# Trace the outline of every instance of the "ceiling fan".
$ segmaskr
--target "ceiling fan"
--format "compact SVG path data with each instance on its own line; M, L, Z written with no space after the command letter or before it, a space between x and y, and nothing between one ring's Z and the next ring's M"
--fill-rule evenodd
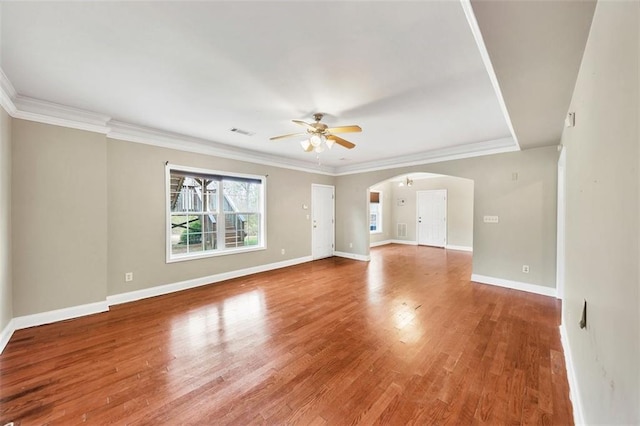
M306 132L303 132L271 137L270 140L275 140L292 137L301 136L308 136L309 138L300 142L304 151L309 152L314 151L318 153L322 152L327 148L331 149L334 143L349 149L355 148L355 144L335 135L337 133L361 132L362 130L358 125L354 125L334 127L329 127L321 121L323 117L323 113L317 113L313 115L315 122L310 124L300 120L291 120L295 123L306 128Z

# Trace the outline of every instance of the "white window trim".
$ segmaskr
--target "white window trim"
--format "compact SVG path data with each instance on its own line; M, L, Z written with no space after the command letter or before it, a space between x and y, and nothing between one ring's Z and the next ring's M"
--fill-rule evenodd
M378 211L379 218L378 221L378 227L379 228L374 231L370 230L370 234L373 235L378 234L382 234L383 232L383 192L379 190L370 190L370 193L375 192L379 194ZM369 202L369 206L371 204L370 200ZM370 210L369 212L369 216L371 214Z
M266 250L267 246L266 217L267 213L266 180L265 176L238 173L184 166L173 164L167 162L165 166L165 216L166 220L165 227L166 263L172 263L207 258L258 251ZM171 227L170 186L171 188L170 176L172 170L187 172L253 179L260 180L262 206L263 210L260 216L260 231L259 240L261 244L257 246L238 247L218 249L214 251L198 252L191 254L171 256Z

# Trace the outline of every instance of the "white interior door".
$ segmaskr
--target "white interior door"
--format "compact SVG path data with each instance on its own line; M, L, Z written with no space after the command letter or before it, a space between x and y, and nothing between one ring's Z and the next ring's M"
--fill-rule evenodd
M312 255L313 259L319 259L333 256L334 246L334 186L312 184Z
M439 190L417 191L417 240L419 245L425 245L441 247L446 247L447 227L447 189Z

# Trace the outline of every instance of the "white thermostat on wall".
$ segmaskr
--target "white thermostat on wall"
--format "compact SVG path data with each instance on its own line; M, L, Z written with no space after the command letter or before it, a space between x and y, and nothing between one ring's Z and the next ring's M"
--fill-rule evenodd
M397 205L400 206L404 206L406 201L405 199L401 198L400 197L397 201Z

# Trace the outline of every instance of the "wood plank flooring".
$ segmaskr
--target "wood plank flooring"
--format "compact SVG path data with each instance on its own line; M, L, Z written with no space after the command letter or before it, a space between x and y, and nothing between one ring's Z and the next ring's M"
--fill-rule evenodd
M0 359L0 425L13 420L18 424L169 424L295 424L312 425L335 424L557 424L573 424L564 359L559 337L560 303L552 298L469 282L472 254L425 247L391 245L371 249L371 263L332 258L114 307L109 312L15 332Z

